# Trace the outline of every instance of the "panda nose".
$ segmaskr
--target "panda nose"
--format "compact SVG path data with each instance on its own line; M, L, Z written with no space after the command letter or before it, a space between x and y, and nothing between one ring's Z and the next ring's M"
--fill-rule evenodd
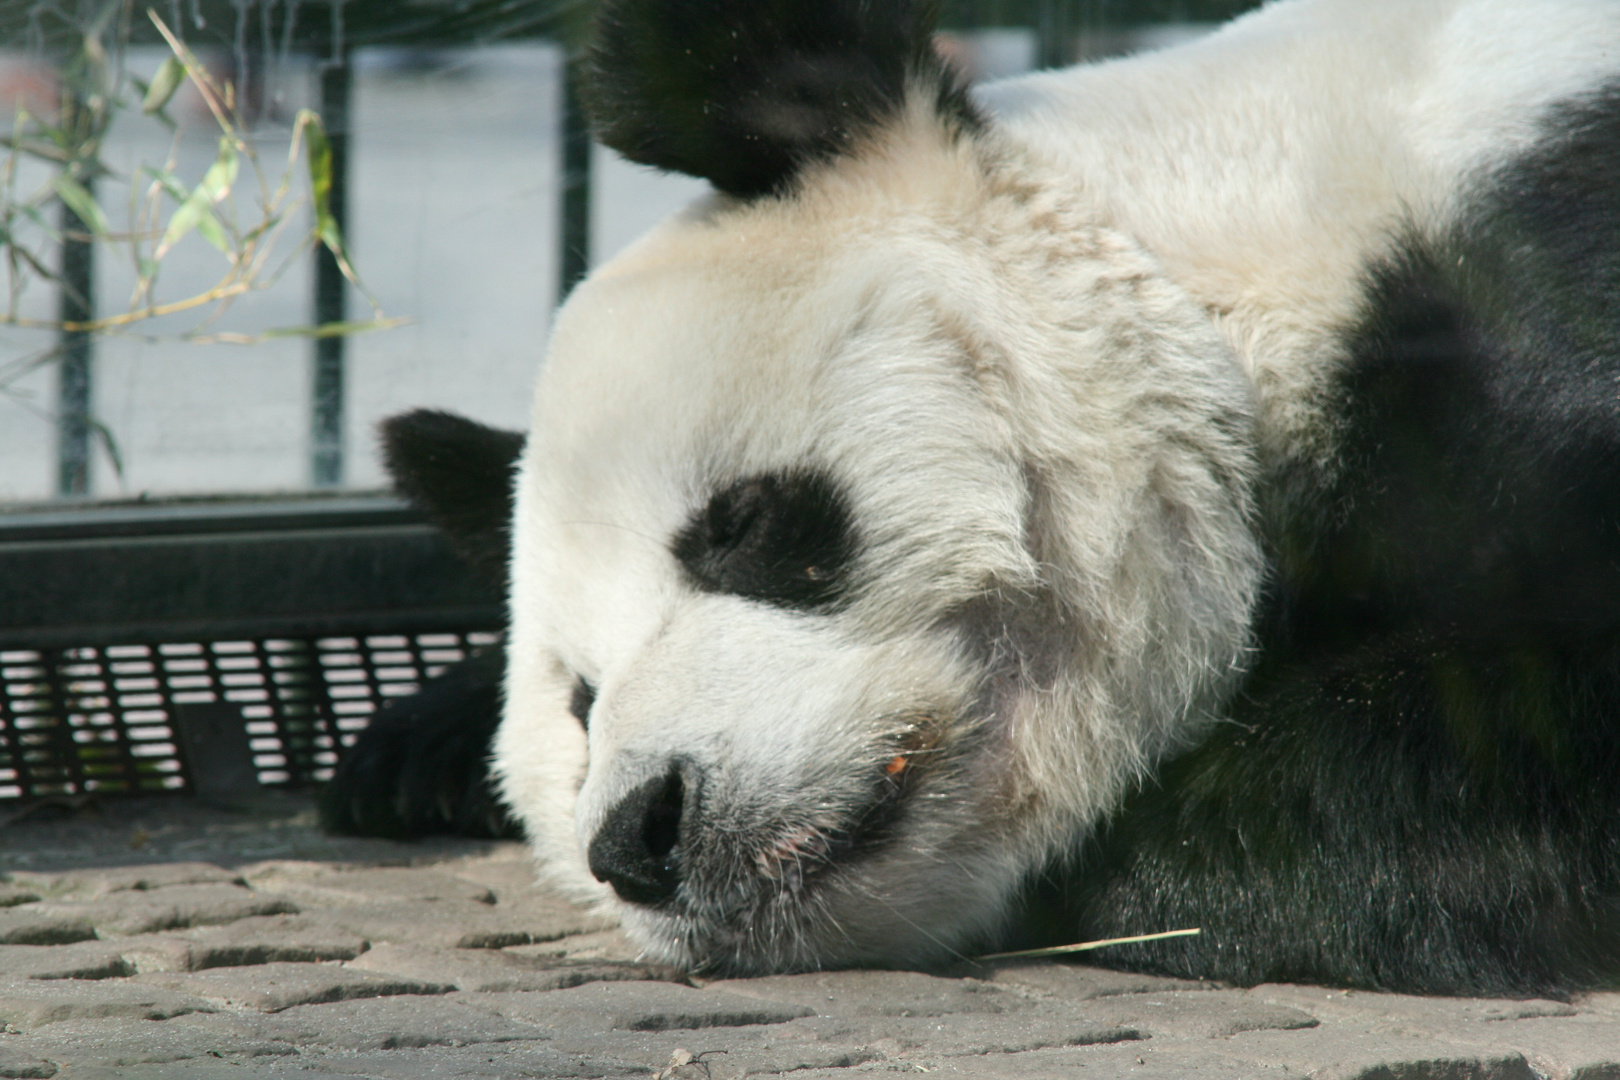
M610 884L621 900L651 906L671 899L680 883L679 842L688 788L678 767L637 787L611 809L589 845L587 854L590 870L597 879Z

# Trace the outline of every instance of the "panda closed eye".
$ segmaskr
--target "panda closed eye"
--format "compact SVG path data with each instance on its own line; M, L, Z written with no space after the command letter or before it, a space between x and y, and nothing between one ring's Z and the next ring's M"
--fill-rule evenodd
M690 519L674 539L671 548L691 584L702 591L740 596L795 610L822 612L837 609L847 597L849 572L858 544L847 499L825 472L804 470L758 475L738 481L714 494Z

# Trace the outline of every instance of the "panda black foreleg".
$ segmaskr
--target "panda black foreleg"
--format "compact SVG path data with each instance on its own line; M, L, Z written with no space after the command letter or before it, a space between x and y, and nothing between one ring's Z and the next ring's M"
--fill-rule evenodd
M1547 995L1614 981L1620 974L1620 709L1620 633L1565 636L1556 631L1467 640L1414 631L1387 637L1342 655L1297 660L1256 674L1226 723L1143 785L1048 889L1084 940L1201 926L1202 936L1107 949L1093 956L1115 966L1238 983L1301 981L1414 992L1483 995Z
M490 744L499 722L505 656L503 644L480 650L424 684L411 696L389 700L343 757L320 797L321 823L331 832L400 838L445 832L471 836L516 835L517 829L494 795L487 772ZM441 411L419 410L387 419L380 427L383 455L396 488L443 529L453 548L498 596L505 593L513 469L525 438Z
M500 696L505 664L504 646L498 645L480 650L424 684L416 694L388 702L343 756L334 775L320 795L321 824L330 832L403 838L438 833L472 836L518 836L518 830L493 792L488 771L489 746L500 718Z

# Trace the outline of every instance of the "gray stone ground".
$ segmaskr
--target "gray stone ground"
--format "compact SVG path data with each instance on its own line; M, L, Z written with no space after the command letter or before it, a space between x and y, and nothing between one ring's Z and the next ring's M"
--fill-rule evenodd
M948 976L872 970L709 982L639 960L613 927L532 887L527 857L519 845L458 842L403 844L322 837L306 804L291 796L232 814L173 798L0 813L0 1077L234 1080L245 1078L653 1077L662 1080L792 1074L807 1080L889 1072L984 1077L1126 1077L1565 1078L1620 1079L1620 994L1596 994L1569 1002L1427 999L1275 984L1243 990L1038 961L966 967Z

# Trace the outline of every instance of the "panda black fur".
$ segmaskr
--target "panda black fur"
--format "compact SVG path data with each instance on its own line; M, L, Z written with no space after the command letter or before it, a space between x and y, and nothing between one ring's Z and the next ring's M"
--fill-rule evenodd
M493 792L487 772L488 749L498 721L505 655L499 646L480 649L425 684L417 694L388 699L341 761L321 795L320 814L324 828L339 833L404 837L443 832L482 836L513 836L517 830ZM380 427L382 457L399 493L419 507L445 532L458 556L498 595L507 591L513 471L524 441L521 434L494 430L461 417L434 410L421 410L386 420Z
M506 711L494 748L497 779L555 883L616 912L652 955L708 971L751 972L862 963L917 964L995 948L1202 926L1202 937L1109 950L1105 963L1245 983L1285 978L1428 992L1538 994L1613 981L1620 961L1620 292L1620 8L1600 0L1276 3L1185 49L960 92L927 47L928 11L914 3L607 0L588 90L599 132L632 158L710 176L721 190L592 275L560 312L517 485Z

